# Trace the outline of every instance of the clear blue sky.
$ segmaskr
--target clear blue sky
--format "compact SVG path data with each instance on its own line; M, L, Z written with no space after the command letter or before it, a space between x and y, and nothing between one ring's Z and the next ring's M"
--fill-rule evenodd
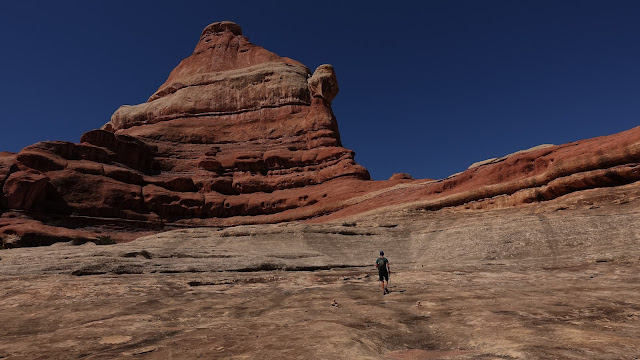
M0 68L3 74L0 89L0 150L16 151L35 142L45 140L78 141L82 133L103 125L120 105L142 103L164 82L172 68L192 52L202 29L211 22L229 20L239 23L251 41L280 55L297 59L313 70L318 64L331 63L336 69L341 90L333 105L345 146L356 151L356 160L368 168L375 179L385 179L395 172L407 172L418 178L441 178L464 169L471 163L545 143L561 143L618 132L640 125L640 1L459 1L453 0L404 2L344 1L178 1L109 1L4 1L0 14Z

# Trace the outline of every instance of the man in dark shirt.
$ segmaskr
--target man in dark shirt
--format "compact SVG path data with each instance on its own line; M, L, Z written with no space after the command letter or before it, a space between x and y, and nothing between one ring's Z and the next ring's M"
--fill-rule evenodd
M376 262L376 267L378 270L381 289L383 290L383 295L389 293L387 286L388 286L390 270L389 263L388 259L384 257L384 252L380 250L380 255ZM386 279L386 285L384 284Z

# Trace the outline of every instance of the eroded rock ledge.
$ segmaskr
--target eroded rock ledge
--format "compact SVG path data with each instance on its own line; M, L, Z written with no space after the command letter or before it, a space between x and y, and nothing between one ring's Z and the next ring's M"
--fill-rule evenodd
M60 241L93 241L102 234L125 240L175 227L259 224L299 220L323 222L393 207L410 207L431 210L446 208L469 210L503 208L547 201L573 192L619 186L640 180L640 128L613 135L557 146L544 146L475 164L466 171L442 180L413 180L409 174L399 174L386 181L370 181L368 171L354 161L354 152L342 146L337 123L331 107L339 89L336 74L331 65L321 65L313 73L301 63L275 54L249 42L238 24L221 22L206 26L193 53L173 70L164 84L143 104L122 106L102 128L83 134L80 143L48 141L26 147L17 154L0 152L0 236L5 247L47 245Z

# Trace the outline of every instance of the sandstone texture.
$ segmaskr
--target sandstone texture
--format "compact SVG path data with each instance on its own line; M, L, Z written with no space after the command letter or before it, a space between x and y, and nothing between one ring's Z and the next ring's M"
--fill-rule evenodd
M57 243L49 247L0 250L0 357L10 359L63 359L87 357L93 359L167 359L178 358L265 359L439 359L462 360L489 359L634 359L640 356L640 288L640 188L636 183L608 188L576 192L547 201L522 206L482 211L400 209L352 216L348 220L314 224L295 222L231 227L179 229L115 245ZM378 251L383 249L391 263L390 294L381 294L374 264Z
M191 225L195 224L222 225L274 222L313 216L324 211L324 206L352 197L355 180L369 180L368 170L354 162L354 152L342 147L336 120L330 105L339 90L334 68L323 64L313 73L299 62L279 56L249 42L238 25L230 22L219 22L205 28L192 55L185 59L172 71L167 80L144 104L120 107L104 127L84 134L78 144L56 141L41 142L24 149L17 154L1 153L0 160L3 221L12 227L0 231L13 236L11 241L3 239L6 246L40 245L44 242L15 241L16 237L29 237L11 219L28 216L33 228L51 226L72 229L83 228L90 232L110 226L111 234L119 239L142 229L163 229L168 224Z
M640 180L640 126L621 133L554 146L548 145L542 146L478 164L465 171L441 180L421 180L390 186L351 200L351 205L324 216L311 219L316 222L322 222L368 212L375 212L382 209L405 208L435 211L443 209L468 210L483 210L519 207L551 200L569 194L597 188L605 199L610 196L608 188L634 183Z
M0 236L7 247L49 244L76 236L80 242L106 235L123 242L145 234L191 226L227 226L276 223L297 220L320 223L362 214L399 208L431 210L481 210L517 207L548 201L564 195L587 190L616 187L640 181L640 127L617 134L560 145L543 145L499 158L477 162L465 171L440 180L416 179L405 173L394 174L388 181L371 181L367 169L355 163L354 152L342 146L337 121L331 107L339 91L336 73L331 65L321 65L313 72L297 61L277 55L250 42L238 25L231 22L218 22L205 27L193 53L181 62L146 103L119 108L102 128L83 134L79 143L47 141L28 146L16 154L0 152ZM47 238L39 240L35 234L47 234Z
M399 180L414 180L414 179L410 174L406 173L394 173L389 179L390 181Z
M18 153L0 153L0 359L175 359L179 358L268 359L639 359L640 351L640 126L617 134L560 145L544 145L476 163L464 171L441 180L417 179L400 172L383 181L371 181L367 170L355 162L353 151L343 147L331 105L339 91L334 67L322 64L313 73L301 64L250 43L237 23L219 22L206 26L192 55L182 61L146 103L119 108L102 128L85 133L78 143L47 141L26 147ZM382 296L373 264L381 249L391 261L390 294Z

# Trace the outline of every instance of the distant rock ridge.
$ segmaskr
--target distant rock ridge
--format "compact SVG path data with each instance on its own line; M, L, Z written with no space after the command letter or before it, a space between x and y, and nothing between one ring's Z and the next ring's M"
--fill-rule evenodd
M367 170L354 161L354 152L343 147L336 119L331 106L339 90L336 74L331 65L321 65L313 73L301 63L275 54L250 42L238 24L224 21L209 25L203 31L193 53L179 63L160 87L145 103L120 107L102 128L85 133L78 143L47 141L28 146L16 154L0 151L0 237L5 247L48 245L60 241L84 242L111 237L123 241L177 227L218 226L271 223L298 220L322 222L397 206L431 210L446 208L490 209L550 200L571 192L617 186L640 180L640 127L614 135L564 145L540 147L475 164L466 171L441 180L415 180L407 173L398 173L386 181L371 181Z
M486 159L486 160L476 162L469 166L468 169L472 169L477 167L479 166L486 165L499 162L504 160L508 158L510 156L519 154L531 151L548 148L554 146L553 144L543 144L527 149L518 151L514 153L510 154L497 158Z

